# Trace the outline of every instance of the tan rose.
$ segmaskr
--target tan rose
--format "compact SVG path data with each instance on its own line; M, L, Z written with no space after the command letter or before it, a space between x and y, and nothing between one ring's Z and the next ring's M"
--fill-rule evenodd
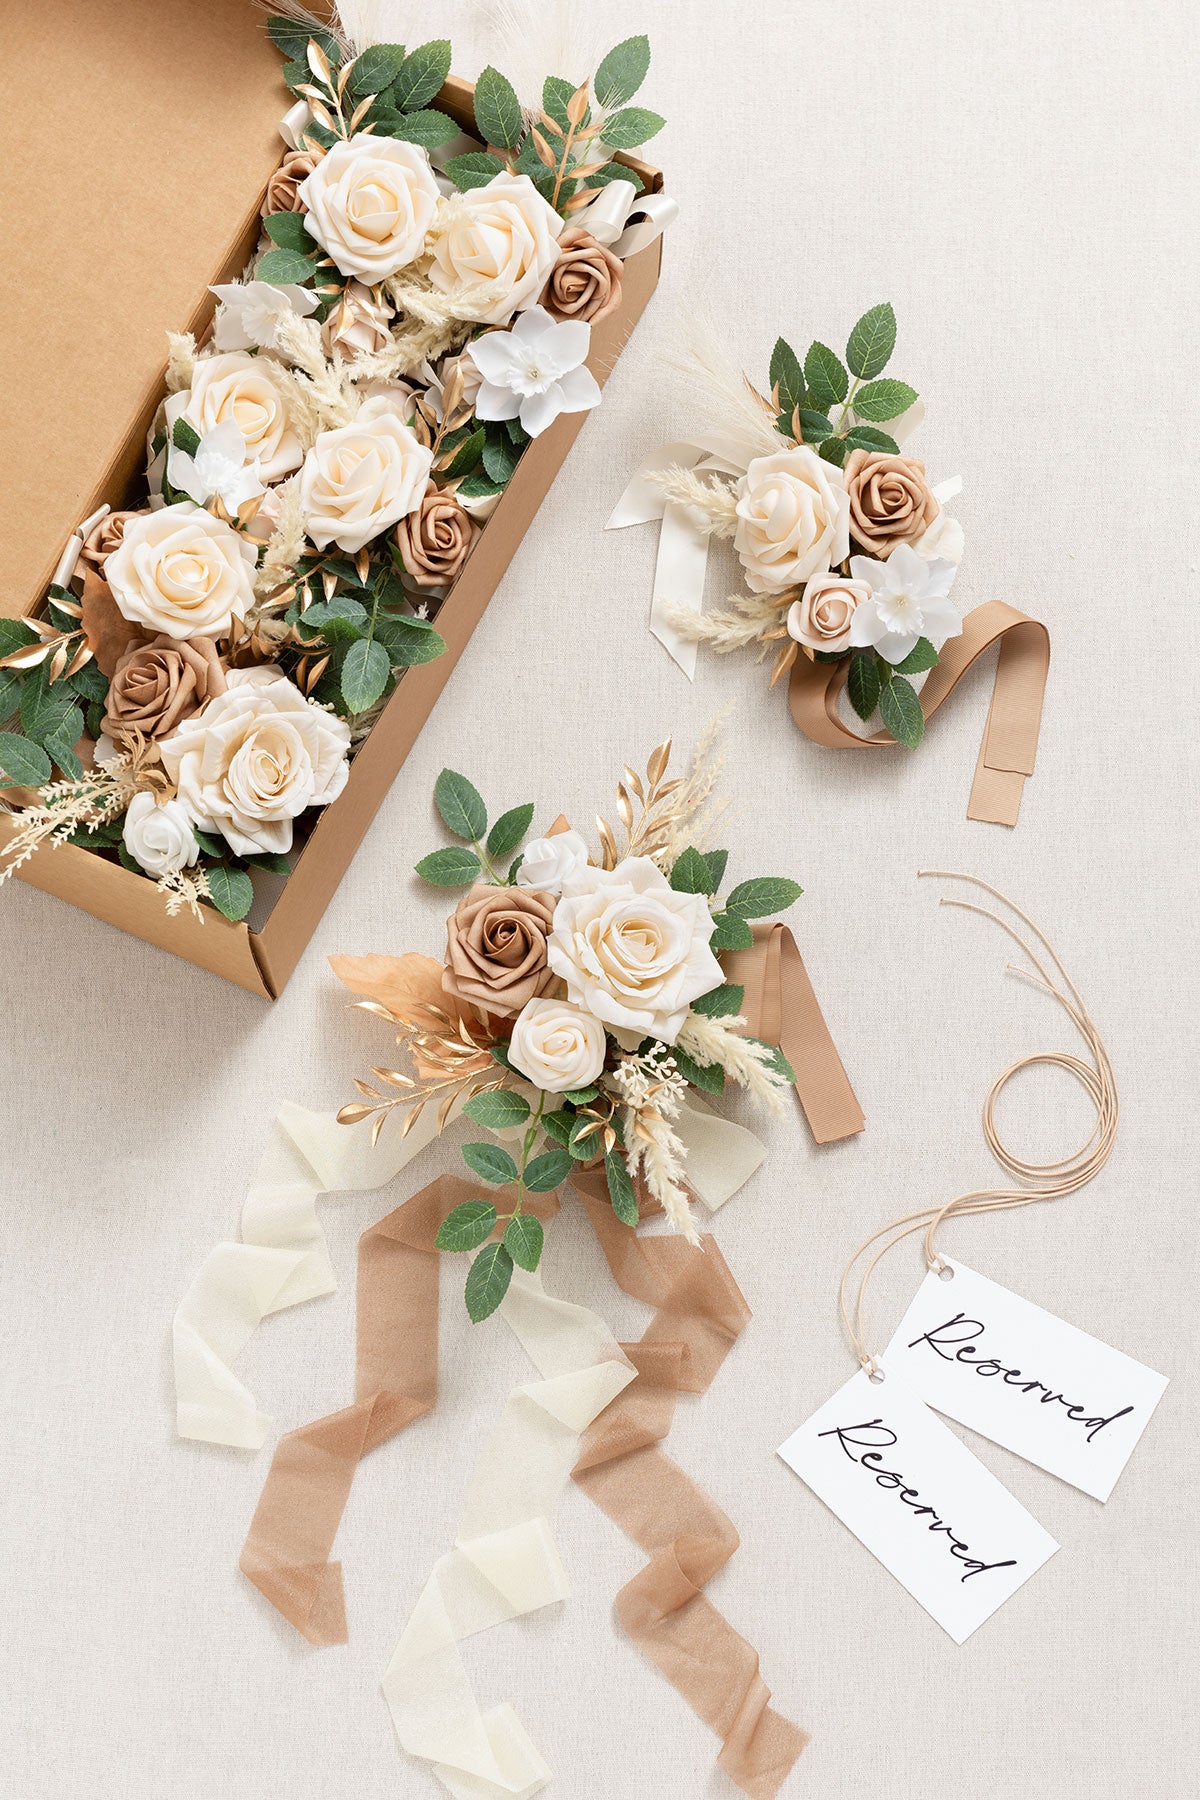
M342 300L331 310L322 327L321 334L323 346L330 357L337 355L347 361L382 350L390 341L390 324L394 313L380 291L376 291L353 279L346 287Z
M541 891L475 884L460 903L448 923L448 944L443 986L447 993L503 1017L515 1017L531 999L540 997L556 986L556 977L547 962L547 939L553 923L555 897Z
M833 575L812 577L805 585L801 598L793 603L787 614L787 630L793 639L812 650L835 654L849 648L851 623L856 609L871 593L868 584Z
M180 642L160 633L151 643L131 645L116 666L109 690L103 730L116 740L121 732L137 728L148 738L162 737L184 719L192 716L208 698L226 691L225 675L214 641L203 637Z
M939 513L939 504L927 484L924 465L915 459L893 454L853 450L844 463L845 485L850 505L850 536L865 553L884 560L901 543L914 543L923 536Z
M83 546L81 555L98 569L102 569L106 557L119 546L122 540L126 521L138 515L135 510L106 513L94 526Z
M480 529L454 495L430 481L419 508L398 523L394 535L408 577L417 587L430 588L450 585L462 570Z
M299 184L311 174L322 157L320 152L310 150L288 151L270 179L261 211L263 217L276 213L301 210L301 204L298 194Z
M575 319L596 323L615 311L622 301L622 262L583 228L571 227L558 239L559 259L540 298L540 303L556 320Z

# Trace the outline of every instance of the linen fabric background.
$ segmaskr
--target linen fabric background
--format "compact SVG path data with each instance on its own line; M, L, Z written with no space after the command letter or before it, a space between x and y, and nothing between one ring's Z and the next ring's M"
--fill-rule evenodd
M430 797L444 763L475 777L494 812L529 798L589 829L626 759L637 764L670 731L683 753L725 700L737 701L729 736L732 872L793 874L806 886L793 925L869 1120L861 1138L817 1151L798 1111L763 1127L771 1158L715 1228L755 1316L706 1399L681 1403L669 1449L736 1521L743 1544L711 1595L758 1648L778 1705L815 1734L785 1793L827 1800L968 1793L992 1800L1185 1800L1198 1746L1189 1640L1200 1592L1195 1526L1197 850L1196 587L1197 183L1194 12L1183 0L1009 0L1004 7L856 0L594 0L600 39L649 30L656 55L644 98L671 121L653 149L683 207L655 300L279 1003L271 1007L15 882L0 899L4 1093L1 1521L8 1556L0 1650L0 1784L11 1800L288 1800L296 1793L433 1794L433 1777L398 1754L378 1678L433 1560L449 1545L475 1455L527 1362L502 1323L472 1330L461 1311L461 1262L444 1272L440 1409L364 1462L341 1530L351 1644L315 1653L271 1612L235 1566L270 1458L174 1442L168 1337L172 1311L208 1248L229 1235L279 1101L334 1108L391 1040L347 1002L323 960L329 952L441 950L447 897L416 883L412 863L443 840ZM968 549L955 595L964 606L1001 596L1049 621L1055 642L1039 761L1014 834L963 818L991 677L975 671L914 755L834 753L803 742L752 657L706 658L690 687L646 631L655 532L600 533L636 462L695 421L664 363L687 314L703 312L761 380L775 335L842 345L857 313L886 297L900 318L895 369L929 404L916 448L938 479L961 472ZM880 1222L993 1179L978 1116L992 1078L1026 1051L1077 1047L1053 1003L1003 974L1009 942L984 921L940 910L924 866L971 869L999 883L1045 924L1111 1047L1124 1103L1116 1154L1095 1185L1062 1203L948 1229L950 1253L1171 1376L1169 1392L1106 1508L965 1432L971 1447L1062 1543L1062 1551L959 1650L773 1454L784 1437L853 1372L833 1303L844 1256ZM678 1800L729 1793L710 1734L616 1628L611 1598L643 1558L579 1492L568 1491L558 1526L575 1598L466 1647L482 1700L512 1699L555 1772L554 1794ZM323 1204L340 1292L268 1323L240 1367L282 1430L346 1403L353 1387L354 1246L361 1230L459 1156L450 1142L388 1192ZM1002 1105L1002 1127L1029 1155L1064 1153L1091 1129L1090 1108L1064 1075L1026 1078ZM614 1292L577 1205L551 1231L546 1281L636 1336L646 1314ZM881 1349L923 1273L915 1245L885 1264L867 1317ZM480 67L478 20L452 8L412 27L455 36L457 69Z

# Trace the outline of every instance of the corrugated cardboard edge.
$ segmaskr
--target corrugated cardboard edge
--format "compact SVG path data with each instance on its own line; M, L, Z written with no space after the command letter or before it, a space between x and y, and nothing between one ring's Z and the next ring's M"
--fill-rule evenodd
M269 1000L278 997L301 957L382 800L411 749L588 415L566 415L528 447L462 575L441 607L436 620L448 651L434 662L409 670L354 761L344 794L322 813L261 933L204 908L202 922L185 910L171 917L151 881L70 844L40 851L16 873L26 883ZM658 283L662 252L661 240L625 262L622 307L593 330L589 368L603 386ZM119 503L140 465L146 433L164 389L160 378L98 483L94 497ZM240 226L216 281L228 279L240 272L258 236L257 208ZM472 85L451 76L437 102L465 125L471 120ZM662 189L661 173L634 159L622 157L653 191ZM186 328L199 332L208 322L216 303L206 294ZM0 813L0 851L16 831L16 821Z

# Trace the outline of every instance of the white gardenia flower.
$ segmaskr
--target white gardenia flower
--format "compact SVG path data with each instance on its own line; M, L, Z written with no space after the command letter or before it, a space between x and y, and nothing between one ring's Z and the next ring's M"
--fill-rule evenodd
M801 445L752 461L739 484L736 510L739 521L733 543L743 566L747 586L754 592L773 592L797 585L843 561L849 555L849 502L841 470L820 458L814 448Z
M547 950L550 967L566 982L568 998L613 1029L674 1044L693 1000L724 982L723 972L710 946L713 922L705 896L675 891L652 858L625 858L612 872L584 865L566 879L555 913Z
M428 278L443 293L482 287L495 291L495 302L485 313L473 314L486 324L503 324L539 298L558 258L557 240L564 227L563 219L536 188L528 175L503 173L487 183L454 196L452 221L434 243Z
M160 754L190 819L203 831L220 834L238 855L287 851L292 845L293 821L310 807L327 805L340 794L348 779L349 725L310 701L272 665L230 671L225 690L160 742Z
M266 490L258 475L258 463L247 463L245 440L234 419L227 419L200 439L193 455L171 444L167 461L167 478L172 488L185 494L201 506L216 497L232 517L244 504L265 494Z
M300 466L304 450L289 416L289 376L273 360L239 351L196 359L190 388L171 395L165 403L164 414L168 442L172 444L175 423L182 416L202 438L222 423L235 423L244 440L246 460L256 462L261 480L272 485Z
M600 1021L588 1012L561 999L544 998L528 1001L514 1023L507 1054L512 1065L542 1092L561 1093L588 1087L603 1071L606 1053L606 1032Z
M121 544L106 559L104 574L120 612L127 620L180 641L199 636L218 638L228 634L233 618L242 619L254 599L252 583L257 561L257 548L226 523L188 500L127 518Z
M422 445L389 401L381 396L366 400L353 424L320 433L306 456L300 478L301 505L307 537L321 550L332 542L352 554L420 506L432 464L432 450Z
M344 274L375 286L419 258L440 197L427 152L414 144L360 132L350 139L333 144L298 188L298 196L307 213L304 226Z
M316 311L318 303L314 295L299 285L277 286L266 282L254 280L213 285L210 290L221 303L214 322L214 341L216 349L221 352L257 348L271 350L276 349L276 332L281 318L290 315L305 317Z
M505 420L517 417L529 436L538 436L562 413L587 411L600 403L601 390L585 365L590 346L590 325L580 320L557 322L544 309L537 305L522 313L509 332L492 332L473 342L470 353L483 378L475 403L476 417L482 420Z
M565 881L588 862L588 847L581 835L572 829L531 841L526 848L516 879L517 885L559 895Z
M910 545L902 544L883 562L863 556L851 557L850 566L854 581L866 584L870 594L857 605L850 626L850 646L874 648L890 664L900 664L923 635L939 650L945 641L962 633L962 623L958 611L948 596L957 571L954 564L946 560L925 561Z
M159 879L173 875L196 863L200 851L187 809L177 798L158 803L151 793L139 792L134 795L124 818L123 839L127 851L147 874Z

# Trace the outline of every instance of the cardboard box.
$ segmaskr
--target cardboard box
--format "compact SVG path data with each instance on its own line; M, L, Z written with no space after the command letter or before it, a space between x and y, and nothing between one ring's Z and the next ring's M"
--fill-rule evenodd
M208 284L237 278L257 241L261 196L282 152L277 123L291 102L261 12L247 0L207 0L202 10L172 0L46 0L16 21L17 69L35 70L40 109L21 157L8 159L0 178L12 268L3 301L6 378L0 414L0 460L8 502L6 531L0 534L0 613L39 611L61 550L77 524L104 501L119 507L144 467L146 431L162 396L166 330L203 331L216 307ZM319 814L266 921L258 931L205 907L203 925L185 911L171 919L152 882L81 848L42 849L18 872L21 880L269 999L279 996L380 804L428 716L587 415L563 416L528 447L463 572L436 614L448 651L432 663L409 669L354 761L342 796ZM661 241L626 261L621 308L594 328L589 366L603 385L658 281ZM471 128L472 87L452 77L434 103ZM653 191L661 188L660 173L624 156ZM15 827L0 814L0 850Z

